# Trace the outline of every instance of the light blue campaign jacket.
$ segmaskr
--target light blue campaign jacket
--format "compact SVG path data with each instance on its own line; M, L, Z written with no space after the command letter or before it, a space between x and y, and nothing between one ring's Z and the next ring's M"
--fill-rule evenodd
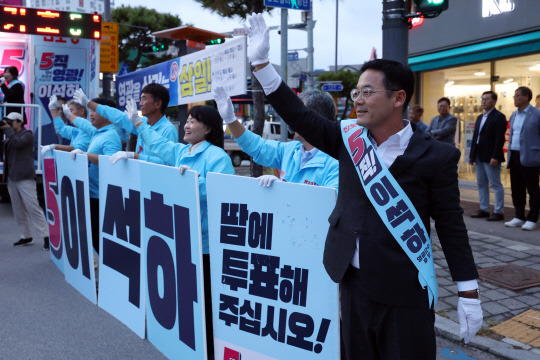
M74 149L79 149L86 152L91 140L91 136L85 132L80 130L76 127L66 125L60 117L55 117L53 120L57 133L65 139L70 139L70 145L74 147Z

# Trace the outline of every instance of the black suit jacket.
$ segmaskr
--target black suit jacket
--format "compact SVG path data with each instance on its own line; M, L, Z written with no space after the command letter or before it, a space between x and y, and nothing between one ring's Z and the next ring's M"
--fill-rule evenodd
M479 129L483 116L484 115L479 115L476 121L475 127L473 135L469 160L475 163L477 155L479 157L480 161L489 163L492 158L498 160L500 164L505 161L503 149L507 125L506 116L494 108L489 114L484 125L480 132ZM477 140L480 133L480 140L477 144Z
M283 82L277 90L266 97L286 122L312 145L339 160L339 191L336 205L329 219L330 225L325 245L323 262L328 273L335 282L341 281L349 265L356 247L356 239L359 238L360 270L361 279L358 283L359 290L372 299L385 304L420 308L428 305L427 290L421 288L418 279L418 271L385 226L366 195L349 154L342 140L340 124L329 120L305 107L299 99ZM409 197L421 217L426 229L430 230L430 216L434 222L454 281L472 280L478 277L462 215L463 211L459 205L459 194L457 176L457 163L461 154L453 147L435 140L430 134L420 131L413 125L414 133L404 154L398 157L389 169Z

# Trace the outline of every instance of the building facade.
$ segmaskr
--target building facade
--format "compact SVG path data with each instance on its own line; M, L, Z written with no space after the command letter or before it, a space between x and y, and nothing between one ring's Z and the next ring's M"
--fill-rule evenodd
M462 159L459 170L461 179L475 181L474 169L467 164L471 138L475 120L482 111L480 104L481 94L488 90L495 91L499 96L496 108L505 114L508 120L514 110L513 93L520 86L528 86L533 92L532 106L535 106L535 98L540 92L540 0L471 0L463 1L455 0L450 2L450 8L434 19L426 19L421 26L412 28L409 33L409 64L417 77L417 86L412 104L417 103L425 107L424 120L427 124L433 116L437 116L436 103L439 98L445 96L451 100L451 111L459 120L459 129L456 142L462 152ZM501 174L505 185L509 187L509 177L504 169Z

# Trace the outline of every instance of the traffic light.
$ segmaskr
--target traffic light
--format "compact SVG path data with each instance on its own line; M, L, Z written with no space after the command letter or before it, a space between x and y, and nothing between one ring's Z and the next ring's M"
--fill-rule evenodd
M152 52L157 52L166 50L165 49L165 45L163 44L159 44L157 45L153 45L152 48Z
M203 42L207 45L212 45L221 44L225 42L225 39L223 38L217 38L219 39L214 39L209 41Z
M443 11L448 9L449 0L414 0L416 7L416 11L425 14L435 13L439 13Z

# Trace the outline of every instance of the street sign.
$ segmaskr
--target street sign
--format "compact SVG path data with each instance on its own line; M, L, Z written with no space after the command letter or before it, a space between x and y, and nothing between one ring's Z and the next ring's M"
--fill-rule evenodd
M298 61L299 59L299 53L297 52L289 52L288 55L288 61Z
M311 0L264 0L264 5L270 7L277 7L290 9L295 10L301 10L306 11L310 10L310 4Z
M343 85L341 84L323 84L322 87L322 91L334 92L338 92L343 90Z
M305 72L301 72L300 77L300 81L304 82L307 81L307 75L309 75Z
M118 27L118 23L114 22L102 22L101 27L102 37L100 43L100 71L104 73L117 73L118 71L119 56L118 49L118 40L119 34Z
M234 28L233 31L233 36L236 36L247 35L247 33L246 29L242 27L243 28Z

